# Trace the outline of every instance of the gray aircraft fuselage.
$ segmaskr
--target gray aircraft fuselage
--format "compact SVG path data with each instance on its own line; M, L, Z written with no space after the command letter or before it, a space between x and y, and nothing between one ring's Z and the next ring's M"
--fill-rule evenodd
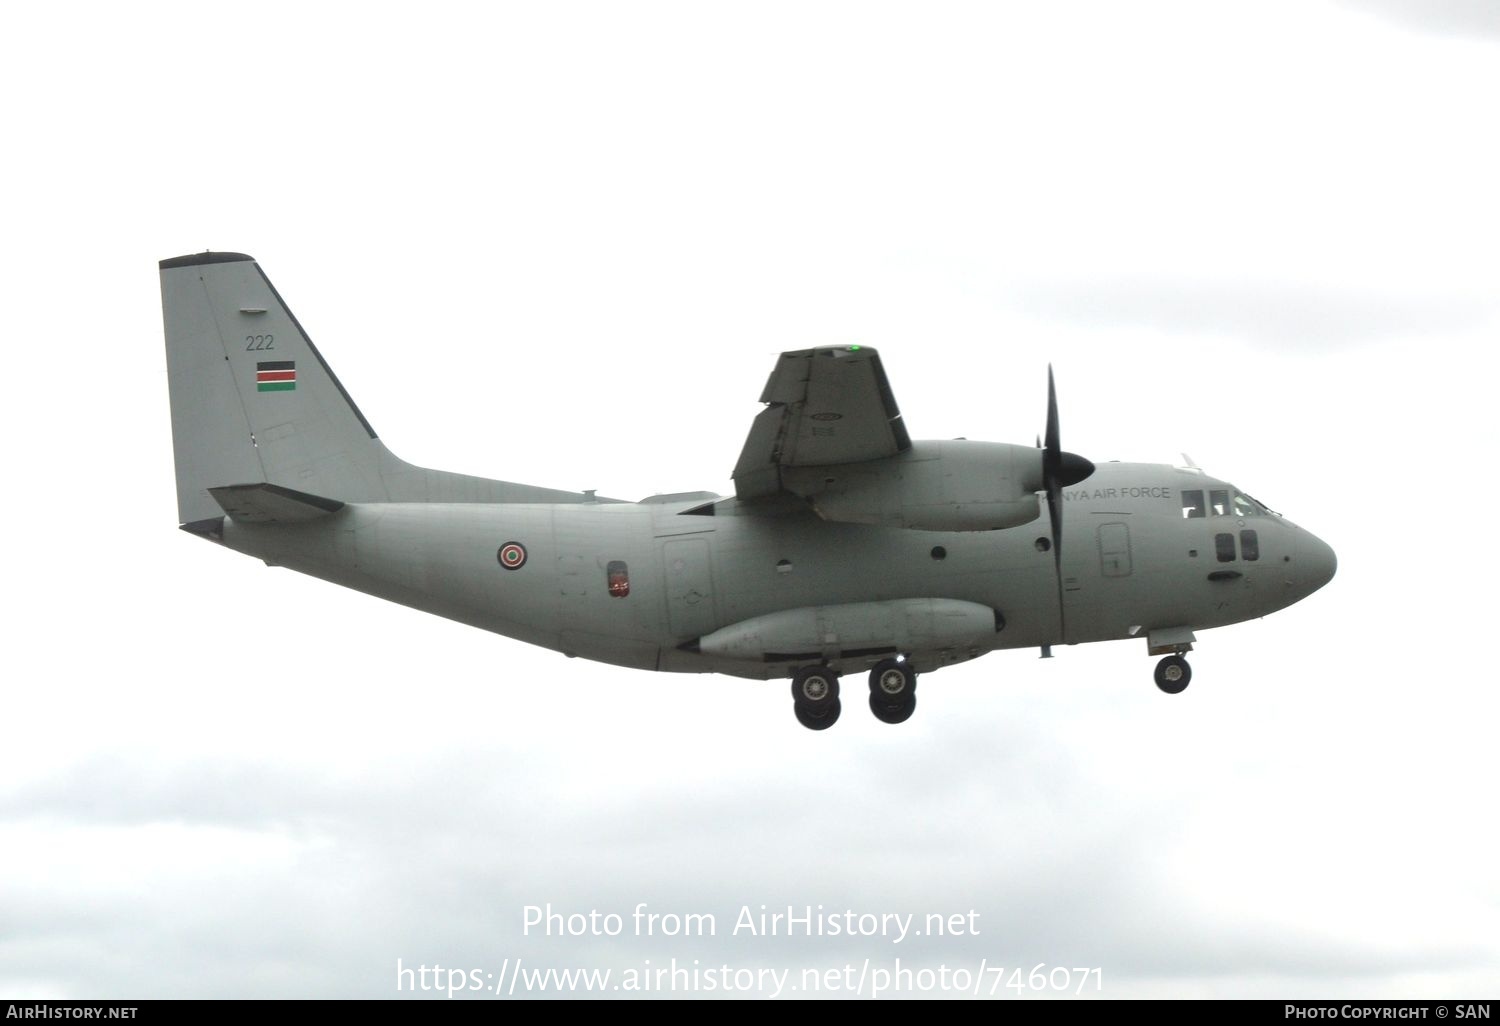
M160 263L180 527L273 564L571 656L640 669L793 679L794 713L805 727L824 730L840 716L839 675L869 669L869 708L884 723L901 723L915 710L917 675L997 650L1136 638L1158 657L1157 686L1175 695L1188 685L1194 631L1260 617L1300 600L1332 579L1337 564L1331 547L1231 486L1192 467L1092 462L1061 448L1057 398L1049 376L1046 434L1036 447L962 440L912 442L877 353L858 344L787 352L777 358L734 471L735 494L685 493L629 502L412 466L387 449L256 262L245 254L207 252Z
M721 673L760 679L788 676L788 664L716 659L680 647L723 626L788 608L940 596L992 606L1006 619L988 647L944 652L944 662L960 662L994 650L1127 639L1168 624L1210 628L1264 616L1298 601L1327 582L1334 573L1334 553L1321 539L1275 515L1183 517L1182 492L1233 491L1233 486L1194 470L1151 464L1105 463L1086 481L1066 490L1062 616L1051 554L1037 543L1048 535L1045 520L1000 531L940 532L825 522L810 511L773 517L682 515L705 500L582 504L352 504L324 519L297 525L224 524L225 546L351 588L572 656L641 669ZM497 545L510 540L525 546L527 562L514 572L499 566ZM611 596L607 570L612 561L626 564L629 594ZM1258 559L1244 560L1238 536L1248 529L1258 534ZM1234 536L1235 558L1218 561L1215 536ZM871 658L829 661L840 673L871 664Z

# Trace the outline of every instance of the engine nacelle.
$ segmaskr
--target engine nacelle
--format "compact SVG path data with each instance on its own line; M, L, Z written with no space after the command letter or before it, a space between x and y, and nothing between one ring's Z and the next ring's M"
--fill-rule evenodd
M704 654L729 659L759 662L811 662L883 654L972 650L983 651L993 647L995 636L1005 625L1002 616L991 607L961 600L924 598L800 608L766 614L725 627L699 639L695 648Z
M1037 492L1044 487L1041 449L1001 443L955 440L915 442L909 450L884 459L825 467L787 467L782 470L782 487L810 501L819 516L828 521L889 526L935 531L978 531L1002 529L1029 523L1041 514Z

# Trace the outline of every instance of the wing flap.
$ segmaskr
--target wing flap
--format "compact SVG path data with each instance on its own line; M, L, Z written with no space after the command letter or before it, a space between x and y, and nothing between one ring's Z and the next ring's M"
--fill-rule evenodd
M778 405L763 409L755 418L738 462L733 473L737 497L744 499L774 495L781 490L780 471L778 459L783 428L785 421L785 407Z

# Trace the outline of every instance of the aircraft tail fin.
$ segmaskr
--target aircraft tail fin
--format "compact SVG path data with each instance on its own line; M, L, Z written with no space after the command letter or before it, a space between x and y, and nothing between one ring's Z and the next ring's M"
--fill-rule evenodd
M301 516L288 496L331 497L323 502L592 502L591 496L414 467L390 454L253 257L238 253L207 252L160 261L160 269L180 524L192 525L236 515L225 502L244 505L243 518L261 517L250 522L281 522Z
M382 494L375 434L257 264L246 254L210 252L160 261L180 524L224 515L210 488L274 483L300 491L359 500Z

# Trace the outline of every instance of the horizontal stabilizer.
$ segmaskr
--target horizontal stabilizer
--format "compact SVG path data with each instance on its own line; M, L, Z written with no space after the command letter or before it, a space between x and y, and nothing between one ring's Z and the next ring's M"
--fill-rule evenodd
M209 492L230 518L239 523L256 524L279 524L308 522L338 511L344 507L343 502L300 492L269 483L260 483L209 488Z

